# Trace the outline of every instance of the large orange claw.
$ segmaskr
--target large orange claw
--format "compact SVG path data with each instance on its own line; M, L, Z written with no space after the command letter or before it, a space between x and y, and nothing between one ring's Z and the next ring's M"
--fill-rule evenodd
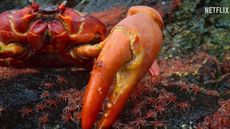
M143 6L135 6L130 8L128 12L128 16L115 26L110 34L103 42L104 45L98 57L91 73L91 76L85 92L83 105L82 118L82 125L83 129L91 129L98 116L100 110L104 100L109 95L109 99L106 105L106 108L101 120L99 123L98 128L102 129L106 129L110 128L117 118L119 114L125 105L130 95L135 88L137 84L146 72L148 71L160 50L162 41L162 34L163 22L161 17L159 13L155 10L149 7ZM110 88L111 85L114 88Z

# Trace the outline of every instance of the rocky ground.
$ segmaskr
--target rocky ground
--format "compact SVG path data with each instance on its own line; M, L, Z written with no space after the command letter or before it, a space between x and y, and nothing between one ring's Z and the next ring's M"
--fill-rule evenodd
M129 0L125 1L119 0L69 0L67 5L79 10L90 13L104 22L109 30L125 16L129 6L141 4L150 6L156 8L162 15L165 21L164 38L164 43L158 60L161 70L161 75L157 78L153 78L147 73L140 83L130 99L120 117L113 127L116 129L135 129L169 128L181 129L196 128L203 129L207 128L216 129L225 129L230 128L230 32L230 15L220 14L204 14L204 6L230 6L229 0L215 0L211 1L207 0L186 0L182 1L178 0ZM80 121L80 116L82 96L89 77L89 71L83 71L75 68L57 69L20 69L6 68L0 67L0 129L38 129L42 128L59 129L72 129L81 128ZM0 4L0 11L8 9L24 7L29 1L21 0L14 1L8 0L3 0ZM62 0L36 0L44 4L54 3L55 4L62 2Z

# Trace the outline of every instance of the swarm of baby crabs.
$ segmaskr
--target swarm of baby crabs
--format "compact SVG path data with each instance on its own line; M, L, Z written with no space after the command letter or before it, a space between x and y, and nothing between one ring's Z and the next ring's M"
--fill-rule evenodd
M213 128L218 128L222 129L230 127L230 99L228 100L226 100L220 101L220 107L216 112L209 116L205 117L203 122L198 125L197 128L198 129L212 128L215 129Z
M144 6L134 6L129 9L127 17L117 24L107 36L104 24L100 21L92 16L83 14L70 8L65 7L66 1L57 6L41 6L32 0L31 5L19 10L14 10L6 11L0 14L0 66L9 66L18 68L33 67L65 67L74 66L86 68L94 64L91 72L91 76L85 92L83 105L82 118L82 125L83 129L88 129L92 128L97 118L102 105L107 96L109 99L103 116L97 128L110 128L118 117L133 90L144 75L150 68L154 61L161 47L163 22L159 13L152 8ZM152 73L159 73L156 62L151 69ZM46 83L45 86L47 89L52 88L52 83ZM55 106L56 102L49 100L49 106ZM36 110L42 110L42 105L38 105ZM46 123L46 119L41 119L41 123ZM46 114L43 118L47 118Z

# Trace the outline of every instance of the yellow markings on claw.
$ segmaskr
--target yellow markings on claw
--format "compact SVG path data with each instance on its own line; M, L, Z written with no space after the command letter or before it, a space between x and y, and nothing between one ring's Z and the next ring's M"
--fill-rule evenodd
M118 94L123 94L124 90L129 86L129 84L135 80L137 74L138 74L136 70L137 67L140 66L141 62L143 61L144 55L144 48L140 45L142 44L137 44L138 34L129 30L126 28L122 26L117 26L111 31L121 31L126 34L127 34L130 39L130 43L131 51L133 56L132 60L120 68L120 69L116 75L116 80L114 89L114 93L115 93L117 97L115 98L114 102L115 104L117 100L120 95ZM138 46L135 46L136 45Z
M137 80L139 72L137 69L142 63L144 58L144 47L138 41L139 34L138 33L131 30L129 30L123 26L116 26L111 32L111 33L114 31L120 31L128 36L130 40L129 42L130 44L130 50L132 54L132 59L121 67L117 73L116 76L114 84L114 88L112 89L111 100L107 103L107 107L106 114L110 114L111 112L110 108L115 104L118 103L120 96L124 94L124 92L131 91L134 87L137 82ZM104 120L108 118L104 118L99 128L102 129L106 120Z
M4 45L0 40L0 54L2 54L10 52L11 53L11 57L12 56L19 54L22 54L25 50L23 47L16 43L11 43L7 45Z
M128 29L122 26L118 26L116 27L111 31L121 31L128 35L130 39L131 53L132 51L133 58L127 65L126 63L127 69L134 69L139 66L143 59L144 55L144 48L140 45L142 44L137 44L136 41L138 38L138 34L134 32L127 30ZM137 47L134 46L137 45Z
M125 27L121 26L115 26L111 31L109 35L110 35L115 31L119 31L125 34L129 37L130 41L130 49L132 53L133 57L131 61L126 64L123 65L118 72L117 71L116 78L114 84L114 90L113 88L111 99L112 97L112 103L111 100L107 103L107 109L106 114L110 114L111 110L110 109L113 105L117 103L118 100L120 95L123 94L127 87L128 89L130 82L132 82L136 77L135 78L136 74L133 72L135 72L135 68L139 65L142 59L140 58L144 56L139 57L139 55L144 55L139 53L144 53L137 49L137 51L134 47L134 43L135 45L138 35L137 37L137 33L132 32L128 30ZM100 124L100 125L99 129L102 129L104 125L105 120ZM106 115L103 116L106 117ZM105 119L107 118L103 118Z
M124 89L126 89L126 85L127 87L129 83L130 85L131 80L135 79L134 78L133 74L132 76L132 71L128 70L127 67L123 66L118 72L116 75L116 85L114 87L114 93L115 93L117 97L120 95L118 94L123 94ZM116 98L114 102L118 101L116 100L119 98Z
M133 60L127 65L127 68L130 70L135 69L140 65L143 60L144 56L144 48L140 45L142 44L135 44L137 37L138 36L134 33L135 34L131 34L131 41L130 45L131 43L131 48L133 56ZM135 48L134 45L138 45L138 48Z

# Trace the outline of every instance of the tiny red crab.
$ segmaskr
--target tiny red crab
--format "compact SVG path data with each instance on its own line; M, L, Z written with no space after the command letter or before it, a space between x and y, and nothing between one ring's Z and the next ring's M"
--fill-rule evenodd
M189 110L190 104L187 102L181 102L177 104L177 107L181 110L186 111L188 108Z
M45 114L41 115L38 120L39 120L39 124L42 125L44 125L48 123L49 121L49 116L46 112Z
M33 111L32 108L23 107L23 108L18 111L21 113L22 118L27 117L31 114L32 114Z
M38 103L35 107L35 109L38 113L39 111L43 112L46 107L46 105L42 103Z
M151 68L151 73L159 74L159 68L154 62L160 50L163 38L162 34L163 24L162 18L158 12L152 8L144 6L134 6L129 9L127 17L120 21L107 36L105 25L100 21L94 17L86 14L81 13L72 9L65 7L66 1L57 6L41 6L32 0L31 5L19 10L14 10L6 11L0 14L0 66L9 66L18 68L35 67L74 67L89 68L93 65L90 79L85 92L83 105L82 118L82 125L83 129L89 129L93 127L103 103L110 90L110 96L105 113L99 123L98 128L110 128L118 117L119 114L125 105L129 97L137 84L142 78L147 71ZM109 87L114 86L113 90Z
M74 118L73 117L71 113L66 113L65 115L65 113L61 115L62 117L62 121L63 119L65 123L67 123L71 121L73 121Z
M158 128L166 128L166 122L161 120L157 120L159 121L153 121L151 122L153 126L153 127L157 129Z

